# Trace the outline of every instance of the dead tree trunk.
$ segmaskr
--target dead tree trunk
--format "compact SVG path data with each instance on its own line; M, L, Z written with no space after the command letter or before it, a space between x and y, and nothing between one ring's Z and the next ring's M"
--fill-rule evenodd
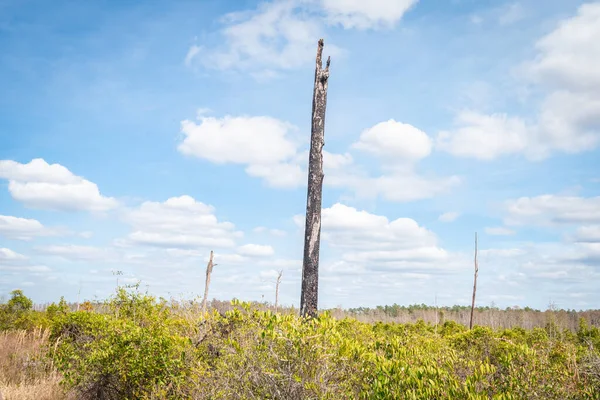
M80 282L77 298L77 306L76 311L79 311L80 309L80 301L81 285L81 279ZM0 400L2 400L1 397Z
M300 310L301 317L316 317L318 309L318 278L321 220L323 174L323 158L322 151L324 144L324 129L330 58L328 58L325 69L322 69L322 54L324 43L323 39L318 40L312 110L311 145L309 158L308 181L303 264Z
M279 289L283 272L283 270L281 270L280 272L279 270L278 276L276 282L276 287L275 306L275 313L277 313L278 309L278 307Z
M477 232L475 235L475 246L474 267L474 281L472 299L472 304L471 311L469 328L472 329L473 325L474 315L475 302L476 296L477 283L478 271L477 250Z
M204 294L202 302L202 309L204 313L206 310L208 294L209 287L210 283L210 279L213 268L213 250L212 252L211 250L209 259L206 270L206 274L205 287Z

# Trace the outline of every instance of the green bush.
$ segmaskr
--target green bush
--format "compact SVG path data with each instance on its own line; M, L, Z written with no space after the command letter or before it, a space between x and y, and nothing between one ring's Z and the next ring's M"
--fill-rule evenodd
M121 290L109 304L116 315L104 315L82 311L64 314L54 322L51 337L57 344L53 354L54 361L64 376L64 383L77 391L81 399L120 399L127 400L149 398L157 388L161 388L163 398L175 398L190 371L190 366L187 362L186 353L190 346L190 339L175 334L169 329L172 322L169 318L169 311L160 304L154 304L154 298Z
M32 300L25 296L22 290L16 290L11 291L11 297L6 304L0 304L0 331L15 329L26 330L31 330L36 328L49 326L49 322L46 317L45 313L32 310L33 304Z
M10 300L0 308L1 328L52 326L48 354L62 374L65 388L74 391L78 399L455 399L574 399L600 399L600 331L582 320L576 333L560 330L550 321L547 327L528 330L520 328L495 330L477 326L471 330L450 320L436 326L420 321L410 324L380 323L370 324L351 319L335 319L326 311L317 318L306 320L291 314L284 315L259 310L248 303L232 302L233 309L226 312L199 313L197 306L174 305L136 291L121 289L105 303L83 307L83 311L71 312L65 301L50 305L44 313L32 311L30 302L21 291L14 291Z

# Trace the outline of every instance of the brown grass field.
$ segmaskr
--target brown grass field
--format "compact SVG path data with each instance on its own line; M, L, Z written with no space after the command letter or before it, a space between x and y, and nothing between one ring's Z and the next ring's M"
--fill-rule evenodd
M7 400L60 400L68 398L60 386L60 376L53 367L52 363L44 359L45 346L48 342L49 331L45 329L38 329L31 332L19 331L8 331L0 333L0 399Z

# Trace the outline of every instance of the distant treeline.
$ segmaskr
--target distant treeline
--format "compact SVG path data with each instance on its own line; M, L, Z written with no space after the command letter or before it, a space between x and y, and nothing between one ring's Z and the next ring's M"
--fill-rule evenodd
M474 325L487 326L493 328L509 328L520 327L526 329L532 329L536 327L547 328L549 324L559 329L578 330L579 318L584 318L590 326L600 327L600 310L590 310L580 311L569 309L554 309L551 304L548 309L544 311L527 307L509 307L502 309L491 306L480 306L475 308ZM440 325L447 321L454 321L465 326L469 325L470 306L432 306L424 304L402 305L395 304L372 307L361 307L345 309L339 308L328 309L332 316L339 318L351 317L363 322L380 322L409 323L421 320L427 323ZM233 308L230 301L214 299L208 303L210 308L225 312ZM274 305L268 302L250 302L254 307L264 310L274 310ZM278 311L283 314L298 314L298 309L294 307L279 306ZM79 305L86 307L92 307L97 310L105 305L103 301L85 302ZM34 310L43 311L51 303L34 305ZM186 301L171 298L170 303L179 304L188 302L192 304L194 300ZM74 312L78 307L77 303L67 303Z

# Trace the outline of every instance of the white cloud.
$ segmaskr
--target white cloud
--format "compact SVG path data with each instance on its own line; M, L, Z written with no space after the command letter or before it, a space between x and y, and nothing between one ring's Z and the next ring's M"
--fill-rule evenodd
M425 133L410 125L388 120L363 131L358 141L352 145L354 149L377 155L384 172L376 177L365 172L360 165L355 165L351 155L335 155L324 153L325 185L350 189L358 198L372 198L381 197L389 201L403 202L429 198L447 191L461 182L460 178L456 176L444 177L428 177L421 175L415 171L416 163L430 154L431 150L431 140Z
M261 3L256 10L228 14L222 20L227 26L221 31L224 47L215 49L207 49L201 53L201 60L196 56L200 54L195 45L191 47L186 58L188 65L197 58L206 68L264 71L286 70L314 62L317 43L315 38L322 37L322 23L312 15L307 14L302 2L290 1L276 1ZM333 46L328 46L328 50L333 50Z
M222 45L211 49L201 48L194 44L189 48L185 58L185 65L190 66L197 62L210 69L249 71L251 76L259 80L267 80L279 76L279 71L288 70L313 63L317 45L317 39L325 36L325 24L340 25L345 28L367 29L390 28L397 24L408 10L417 3L417 0L372 0L368 2L357 0L278 0L270 2L263 2L254 10L231 13L224 16L221 21L225 25L220 32L223 38ZM327 44L327 52L335 58L343 54L342 50L333 44Z
M0 248L0 271L17 271L35 273L43 273L51 270L47 266L39 265L35 265L31 263L29 257L19 253L7 248Z
M245 165L247 175L264 179L268 186L280 188L293 188L306 185L307 173L304 167L308 161L308 151L299 151L300 140L290 133L298 131L293 125L270 117L234 117L228 116L223 118L201 117L199 124L188 120L182 122L182 131L186 137L178 146L178 150L184 154L204 159L217 164L231 163ZM431 150L431 141L425 133L409 125L389 120L364 131L354 148L379 155L386 170L385 174L373 177L365 173L349 153L337 154L323 150L323 158L325 178L324 185L348 189L359 197L368 198L380 196L391 201L410 201L431 197L444 192L460 183L460 178L456 176L437 178L424 177L414 171L415 163L429 154Z
M545 226L559 224L600 223L600 197L594 197L588 198L573 196L542 195L534 197L522 197L517 199L506 201L506 207L507 215L504 222L511 225L519 225L532 224Z
M516 233L515 231L505 227L486 227L485 229L485 233L489 235L504 236L514 235Z
M227 116L221 119L210 117L202 117L200 125L188 120L182 122L182 131L186 137L178 147L183 154L196 156L219 164L230 163L267 165L281 162L295 155L296 146L289 138L288 133L293 127L289 124L270 117L235 117Z
M54 230L47 228L37 220L33 219L22 218L11 216L0 215L0 235L9 239L26 240L30 240L35 237L44 236L52 236L59 233Z
M79 235L80 237L88 239L93 237L94 233L91 231L82 231L84 232L80 232Z
M300 184L304 175L302 170L295 160L298 145L292 138L290 132L296 129L293 125L270 117L235 117L227 116L220 119L212 117L201 117L199 124L189 120L183 121L181 125L185 138L178 146L178 150L183 154L204 159L217 164L232 163L246 165L246 172L252 176L264 178L269 185L276 187L294 187Z
M527 253L524 249L517 249L513 248L507 249L497 249L491 248L493 249L487 249L479 250L479 254L482 256L486 256L490 258L511 258L521 256Z
M133 230L124 241L117 242L123 245L134 244L170 248L225 248L234 246L236 238L243 236L242 232L236 231L234 224L227 222L220 222L214 214L214 208L196 200L189 196L171 197L163 203L147 201L141 204L138 208L127 211L124 216L124 221L131 225Z
M523 152L528 146L528 127L521 119L509 117L504 114L485 115L466 110L459 113L455 119L456 129L452 131L441 131L436 140L437 149L443 150L460 157L470 157L485 160L491 160L503 155L513 154Z
M108 249L91 246L84 246L69 244L65 245L52 245L35 247L34 250L39 254L59 257L68 260L97 260L101 262L109 262L115 259L116 255L115 251L112 249Z
M461 111L457 117L457 128L452 131L443 131L438 135L437 144L439 148L457 156L489 160L512 154L523 154L530 160L540 160L548 157L554 152L577 153L595 148L600 142L600 48L597 44L600 40L600 3L591 3L580 6L576 16L564 20L551 32L536 42L537 55L520 67L521 76L529 83L535 84L544 93L537 112L531 120L499 114L485 115L471 111Z
M457 212L448 212L441 214L438 218L439 221L444 222L452 222L456 220L459 216L460 214Z
M367 270L396 271L412 271L422 273L433 270L452 272L461 267L457 263L457 257L438 246L436 235L409 218L399 218L390 222L385 216L373 214L338 203L322 210L322 239L334 251L339 252L340 259L328 267L339 272L354 273ZM299 227L303 227L304 216L297 216L293 219Z
M237 251L240 255L244 256L257 257L261 257L272 256L275 252L272 246L267 245L249 244L245 244L247 245L240 246Z
M283 230L277 229L270 229L263 226L260 226L253 229L254 232L259 234L266 233L273 236L282 237L287 235L287 232Z
M472 23L475 25L480 25L485 20L480 15L474 14L475 15L471 15L469 19L471 23Z
M278 270L284 269L290 271L301 272L302 264L302 260L288 259L269 259L264 259L257 262L258 266L274 268Z
M508 25L512 24L521 20L525 17L526 13L524 7L520 3L516 2L515 3L509 4L503 7L499 10L500 14L498 18L498 22L502 25Z
M198 109L197 109L196 113L197 119L201 120L204 117L213 112L212 109L211 109L207 107L202 107Z
M580 226L577 230L575 235L575 239L577 242L581 242L600 243L600 225L592 225L590 226Z
M576 283L592 283L600 280L600 273L596 270L595 266L600 256L600 248L591 244L563 243L525 243L520 245L520 249L489 249L481 252L480 262L487 266L490 272L512 270L513 280L517 279L519 285L535 283L539 285L545 282L559 284L563 289L556 287L558 293L563 292L565 284Z
M551 85L558 89L565 89L575 91L592 91L600 89L600 50L596 44L600 39L600 3L596 2L580 6L576 16L565 20L561 21L557 28L539 40L535 45L539 52L535 60L527 65L531 78L539 83Z
M341 24L345 29L352 28L362 29L375 28L391 28L402 18L404 14L416 4L419 0L373 0L369 1L355 0L321 0L322 6L326 13L330 23L337 24Z
M13 198L29 207L34 208L67 211L85 210L90 211L106 211L117 207L118 203L114 198L102 196L99 191L97 185L81 177L75 175L62 165L58 164L48 164L44 159L33 159L30 163L23 164L10 160L0 160L0 177L9 180L9 192Z
M262 165L258 164L250 165L245 169L246 173L250 176L264 179L269 186L279 188L295 188L303 184L306 177L306 173L299 165L292 163L279 163L281 164Z
M276 280L279 274L279 271L272 269L270 270L265 270L260 272L259 275L262 279L268 279L273 281L277 281Z
M405 162L412 163L430 155L432 146L431 140L427 134L411 125L398 122L392 119L379 123L361 133L359 141L353 145L354 148L368 152L384 158L388 161L396 163L401 163Z
M375 198L380 197L386 200L396 202L406 202L429 198L448 191L459 184L462 180L456 176L438 178L436 177L425 177L418 174L410 168L406 170L395 171L393 170L379 176L369 176L359 171L354 171L346 170L338 171L333 175L326 175L324 184L333 186L349 188L358 198Z
M26 260L29 259L25 256L21 254L17 253L10 249L6 248L0 248L0 262L2 263L18 261Z
M186 55L185 60L184 62L187 67L191 66L194 59L200 52L202 48L201 47L196 45L192 45L188 51Z
M351 155L347 153L343 154L339 154L331 153L323 149L323 166L324 170L331 169L333 170L343 168L352 165L354 161ZM308 163L309 155L308 151L302 154L302 158Z
M424 228L418 226L417 222L409 218L400 218L391 222L384 216L372 214L366 211L360 211L352 207L337 203L331 207L323 209L322 214L323 236L334 246L338 247L365 248L376 248L388 245L390 241L398 240L398 243L393 246L406 247L412 247L425 244L432 245L436 242L435 235Z

